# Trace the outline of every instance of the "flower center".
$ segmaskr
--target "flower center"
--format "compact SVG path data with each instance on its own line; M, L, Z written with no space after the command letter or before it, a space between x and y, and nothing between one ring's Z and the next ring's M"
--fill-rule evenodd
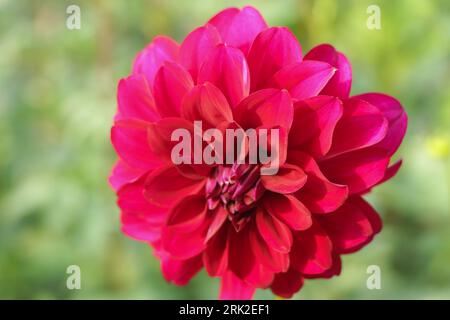
M219 166L215 168L206 183L206 195L208 208L211 210L215 209L218 205L222 205L228 212L228 218L232 223L236 231L240 231L249 219L256 206L256 202L262 197L264 190L261 183L260 176L260 166L253 164L238 164L236 163L231 166Z

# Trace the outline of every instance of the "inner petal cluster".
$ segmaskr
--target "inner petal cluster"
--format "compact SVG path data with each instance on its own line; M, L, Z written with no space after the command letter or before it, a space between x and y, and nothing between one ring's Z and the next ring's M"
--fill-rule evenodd
M231 166L217 166L212 172L206 183L206 196L208 209L212 210L216 209L219 205L223 206L228 212L228 218L233 225L236 231L240 231L250 217L256 206L257 201L262 197L264 190L261 182L260 171L260 166L255 164L238 164L236 163Z

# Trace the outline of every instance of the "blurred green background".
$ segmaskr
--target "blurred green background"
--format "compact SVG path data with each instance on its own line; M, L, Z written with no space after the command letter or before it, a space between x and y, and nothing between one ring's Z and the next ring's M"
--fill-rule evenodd
M22 298L45 299L61 298L216 299L219 280L208 278L203 271L187 287L176 287L165 282L149 247L126 237L119 232L119 212L115 204L115 196L106 181L115 156L109 141L109 131L116 106L116 81L128 74L134 57L155 35L166 34L180 41L195 27L224 7L251 4L261 11L270 25L289 25L300 41L305 52L318 43L329 42L345 53L353 64L353 94L369 91L385 92L400 99L409 115L409 129L403 145L396 156L404 159L403 168L393 181L376 189L369 198L384 219L384 229L371 245L356 254L344 257L342 276L329 280L310 280L295 298L404 299L450 298L450 2L421 0L284 1L130 1L122 0L112 1L0 0L0 298ZM66 268L73 263L81 267L82 290L67 290L66 285ZM380 265L382 273L382 290L366 289L367 266ZM66 29L66 9L71 3L81 7L81 30ZM366 27L367 7L375 3L381 7L381 30L370 30ZM270 291L259 291L255 297L273 299Z

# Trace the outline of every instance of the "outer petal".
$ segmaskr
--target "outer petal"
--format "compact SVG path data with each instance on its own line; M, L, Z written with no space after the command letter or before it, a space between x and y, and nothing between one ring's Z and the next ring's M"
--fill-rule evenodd
M209 220L206 216L207 212L205 199L198 195L194 195L189 197L186 197L174 206L169 214L168 222L162 231L162 245L164 250L174 257L181 259L185 259L193 257L201 253L206 247L206 235L209 224Z
M288 130L291 127L293 118L293 110L292 101L287 91L274 89L266 89L255 92L241 102L234 111L235 120L245 129L252 128L256 128L261 126L270 127L281 126Z
M224 42L225 43L240 49L246 55L254 39L257 35L259 33L267 27L267 25L260 13L252 7L247 6L240 10L237 8L229 8L222 11L209 20L209 23L215 26L220 33Z
M273 81L278 88L283 88L288 90L293 98L300 100L302 100L316 96L319 94L337 70L328 63L317 61L303 61L293 65L288 65L276 73L273 78Z
M137 240L154 242L160 239L161 233L161 228L167 216L168 211L164 208L150 204L143 196L145 178L141 178L135 182L126 185L119 190L118 195L118 205L121 210L121 217L122 231L127 235Z
M363 192L381 181L385 175L386 170L389 162L389 158L386 154L385 150L374 147L358 150L340 155L324 161L318 162L323 173L332 181L336 183L349 186L349 194L353 194Z
M163 117L179 116L181 108L181 101L188 91L192 88L194 84L190 75L181 65L173 62L165 62L156 75L153 91L158 112Z
M357 98L352 98L344 101L344 112L336 127L334 132L332 145L327 157L335 156L343 153L368 147L380 142L386 135L388 128L388 122L382 113L376 107L365 101Z
M285 298L290 298L303 287L304 280L301 273L292 268L290 268L287 272L281 273L277 273L271 286L272 292L276 295Z
M393 155L401 144L407 129L407 116L403 108L398 100L388 95L377 93L367 93L354 97L357 98L362 99L377 107L383 114L389 122L388 132L384 138L377 146L387 150L388 155Z
M198 72L204 60L213 50L217 44L221 43L221 38L219 33L213 25L207 24L206 25L198 28L191 32L185 39L181 45L179 58L180 62L190 73L193 79L197 79Z
M205 180L196 180L190 179L180 174L178 170L173 165L169 165L157 169L148 176L145 185L145 190L144 195L150 202L163 207L172 207L178 200L190 195L194 194L201 190L205 184Z
M343 113L343 109L341 101L337 98L326 96L317 96L294 104L294 119L293 124L289 133L289 148L302 150L310 154L316 158L320 158L328 152L332 143L333 133L337 124Z
M307 207L315 213L325 213L334 211L342 205L347 198L348 194L348 186L336 184L331 182L324 176L319 167L313 158L305 153L297 151L291 151L289 155L288 161L297 165L304 169L308 177L305 186L296 193L296 197L302 201Z
M118 113L114 120L135 119L151 122L158 120L160 116L158 112L148 83L144 75L133 75L119 81L117 94L118 108Z
M179 47L177 43L169 37L161 36L156 36L153 40L145 49L138 53L135 59L133 66L133 74L143 74L146 78L148 82L149 87L152 88L153 86L154 78L158 70L162 65L166 61L175 61L178 56Z
M300 62L302 58L301 47L294 35L286 27L272 27L260 32L253 42L248 55L248 59L251 77L251 91L265 88L274 74L284 67L291 64Z
M314 60L327 62L337 69L335 74L322 91L321 94L326 95L335 96L344 99L348 97L350 92L352 79L352 73L351 66L347 58L341 53L336 51L335 48L327 44L324 44L317 46L307 53L304 59L307 60Z
M156 156L151 151L147 137L148 131L150 124L142 121L130 120L123 120L115 123L111 130L111 141L117 153L123 161L131 167L143 170L148 170L160 166L163 162Z
M166 280L180 286L187 284L190 280L197 272L201 270L202 266L202 262L201 255L196 256L192 258L184 260L174 259L167 255L161 258L161 269L164 276Z
M255 291L255 287L248 284L243 281L232 272L228 271L222 278L220 290L220 294L219 298L223 300L237 300L252 299L253 295Z
M350 253L358 250L368 243L373 239L374 235L380 232L382 225L381 220L376 212L368 203L358 196L355 196L348 199L345 204L336 211L320 218L321 225L324 227L332 240L333 246L337 253Z
M263 200L263 203L265 210L282 221L293 230L306 230L311 226L312 222L311 214L309 210L297 199L291 195L284 195L272 193L273 194L266 195Z
M114 166L111 174L109 178L109 182L115 191L117 191L124 185L135 181L147 171L140 169L131 167L126 164L121 160L118 160Z
M291 256L291 265L293 268L306 275L320 274L329 269L333 265L332 252L332 243L327 234L316 221L308 230L300 232L294 233L294 243Z
M221 44L217 46L213 52L206 58L200 70L198 77L198 83L200 84L209 81L218 87L226 96L231 106L236 106L244 97L248 96L250 88L250 78L249 71L246 60L242 52L238 49Z

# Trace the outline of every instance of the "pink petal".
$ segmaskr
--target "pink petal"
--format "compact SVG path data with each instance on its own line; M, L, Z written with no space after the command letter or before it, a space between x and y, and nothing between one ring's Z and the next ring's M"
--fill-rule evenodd
M208 82L201 85L196 86L188 93L183 101L182 112L183 117L192 121L203 121L202 126L203 130L210 128L216 128L219 123L226 122L233 122L233 114L226 99L220 90L211 83Z
M180 50L179 61L190 73L193 79L197 79L198 72L204 60L213 50L217 44L221 43L221 38L219 33L215 27L210 24L206 24L206 25L198 28L191 32L185 39L181 45Z
M261 181L264 187L268 190L279 193L286 194L293 193L297 191L305 185L307 179L306 175L302 169L294 165L288 164L283 164L279 169L276 175L261 175Z
M407 116L402 106L398 100L390 96L379 93L366 93L355 97L366 101L378 108L388 120L389 124L388 132L384 138L377 146L387 150L389 155L392 155L396 152L402 141L406 132L407 126Z
M258 210L256 213L256 223L259 233L269 246L274 250L279 252L286 253L290 250L292 243L292 235L290 230L284 223L279 220L274 216L263 210Z
M290 298L303 287L304 280L302 276L299 272L292 268L290 268L287 272L281 273L276 274L273 282L271 285L271 289L274 294L281 297L286 298Z
M219 230L212 239L208 241L207 246L203 254L203 261L206 270L210 276L218 276L222 275L226 272L228 265L228 258L229 254L228 249L229 244L228 241L228 228L224 227Z
M144 191L145 185L144 185L146 178L143 177L138 180L125 186L119 190L117 194L118 198L117 203L121 210L133 214L145 220L149 225L158 226L165 222L169 212L166 208L149 203L148 201L144 196Z
M209 20L209 23L215 26L219 32L225 44L227 44L240 49L246 55L254 39L258 33L267 28L267 25L260 13L253 7L247 6L240 10L237 8L229 8L222 11Z
M166 62L159 70L156 75L153 90L157 109L160 115L163 117L179 116L181 108L181 101L188 91L192 88L194 84L190 75L181 65L173 62Z
M161 36L156 36L153 40L146 48L139 52L135 59L133 66L133 75L142 74L146 77L150 89L153 87L154 78L157 72L164 62L169 61L175 61L178 56L179 47L177 43L169 37Z
M291 64L300 62L302 58L301 47L294 35L286 27L272 27L260 32L254 41L249 51L247 60L249 65L251 77L251 91L266 88L270 80L274 74L284 67Z
M163 163L151 150L148 141L147 136L150 123L134 120L124 120L120 121L117 121L111 130L111 141L117 153L124 162L131 167L142 170L148 170L157 167Z
M200 196L186 197L175 205L169 214L168 222L162 230L162 243L163 249L175 258L184 259L190 258L199 254L205 249L206 245L205 239L210 220L206 218L206 201ZM197 204L202 200L202 205Z
M293 98L300 100L302 100L316 96L319 94L334 74L336 69L327 63L318 61L302 61L302 62L284 67L273 76L273 81L278 88L283 88L288 90Z
M344 112L342 117L339 121L334 131L333 142L330 150L326 157L329 158L347 152L364 148L369 147L381 141L386 135L388 127L388 122L381 112L374 106L358 98L352 98L344 101Z
M294 244L291 251L291 266L303 274L308 275L320 274L332 267L333 262L332 255L332 243L328 236L319 224L315 222L310 228L305 231L297 232L293 235L294 239Z
M161 269L165 279L168 281L180 286L185 285L189 282L192 277L201 270L202 266L202 262L201 255L199 255L185 260L175 259L168 256L161 258Z
M320 162L319 164L322 171L330 180L338 184L347 185L349 189L349 194L353 194L362 192L373 186L382 180L384 176L389 162L389 158L386 154L385 150L379 148L371 147L372 148L363 149L351 152Z
M252 299L253 295L255 291L255 287L248 284L243 281L232 272L228 271L221 279L220 296L219 298L222 300L237 300Z
M200 195L192 195L186 197L177 204L170 212L167 219L166 223L166 227L170 228L171 230L182 233L193 232L201 226L205 220L207 212L206 203L204 196Z
M144 195L150 202L163 207L171 207L180 199L198 192L202 189L205 183L205 180L196 180L190 179L180 174L178 170L172 165L168 165L154 170L147 178L145 185L145 190Z
M343 112L342 102L337 98L326 96L319 96L294 103L294 119L293 124L289 133L289 148L302 150L309 153L316 158L319 158L327 153L331 146L333 134L335 127Z
M305 171L308 177L305 186L296 193L296 197L308 207L313 213L325 213L334 211L344 203L348 195L348 186L336 184L331 182L324 176L316 162L312 157L305 153L297 151L293 151L289 153L288 161L297 165Z
M342 262L339 254L333 252L333 261L332 266L328 269L321 273L314 274L304 275L304 277L310 279L323 278L327 279L340 275L342 268Z
M160 119L150 88L146 79L143 75L132 75L127 78L122 79L119 81L117 94L118 108L118 113L114 120L133 119L143 120L145 121L152 122Z
M276 250L267 243L256 229L257 228L252 228L252 232L250 234L250 240L256 260L263 265L272 272L284 272L288 269L289 265L289 252L281 252Z
M374 235L381 231L381 220L375 210L365 201L361 197L355 196L348 199L345 204L336 211L325 216L321 216L320 223L327 231L333 243L334 248L337 253L348 253L357 251L373 239Z
M139 215L123 211L121 214L121 229L123 233L129 237L134 239L138 241L151 242L158 241L161 236L161 226L157 226L147 223L146 219Z
M291 127L293 118L293 110L292 101L288 92L284 90L270 89L266 89L255 92L246 98L235 108L234 112L235 120L245 129L252 128L256 128L260 126L271 127L280 126L288 130Z
M174 146L178 144L178 141L172 141L171 137L173 132L178 129L185 129L191 133L191 139L193 136L193 124L189 121L185 119L181 118L164 118L157 122L151 124L148 129L148 137L149 148L152 154L158 155L161 162L172 163L171 154ZM193 150L191 146L191 150Z
M218 206L212 213L213 217L207 233L206 241L207 241L215 235L225 222L228 216L228 211L222 206Z
M198 83L201 84L208 81L217 86L226 96L231 106L235 107L244 97L248 96L250 88L250 78L249 71L246 60L243 53L239 50L235 48L220 44L212 52L205 60L199 72L198 79Z
M311 226L312 222L311 213L298 199L291 195L284 195L272 193L264 197L263 202L264 207L267 212L279 219L292 229L295 230L306 230Z
M335 48L327 44L323 44L315 47L305 55L304 60L313 60L327 62L338 70L337 71L322 91L321 94L326 95L335 96L344 99L348 97L350 92L352 80L352 73L351 66L347 58L341 53L335 50Z
M118 191L123 185L134 182L147 171L141 169L135 168L129 166L121 160L118 160L114 166L111 174L109 178L109 182L115 191Z

